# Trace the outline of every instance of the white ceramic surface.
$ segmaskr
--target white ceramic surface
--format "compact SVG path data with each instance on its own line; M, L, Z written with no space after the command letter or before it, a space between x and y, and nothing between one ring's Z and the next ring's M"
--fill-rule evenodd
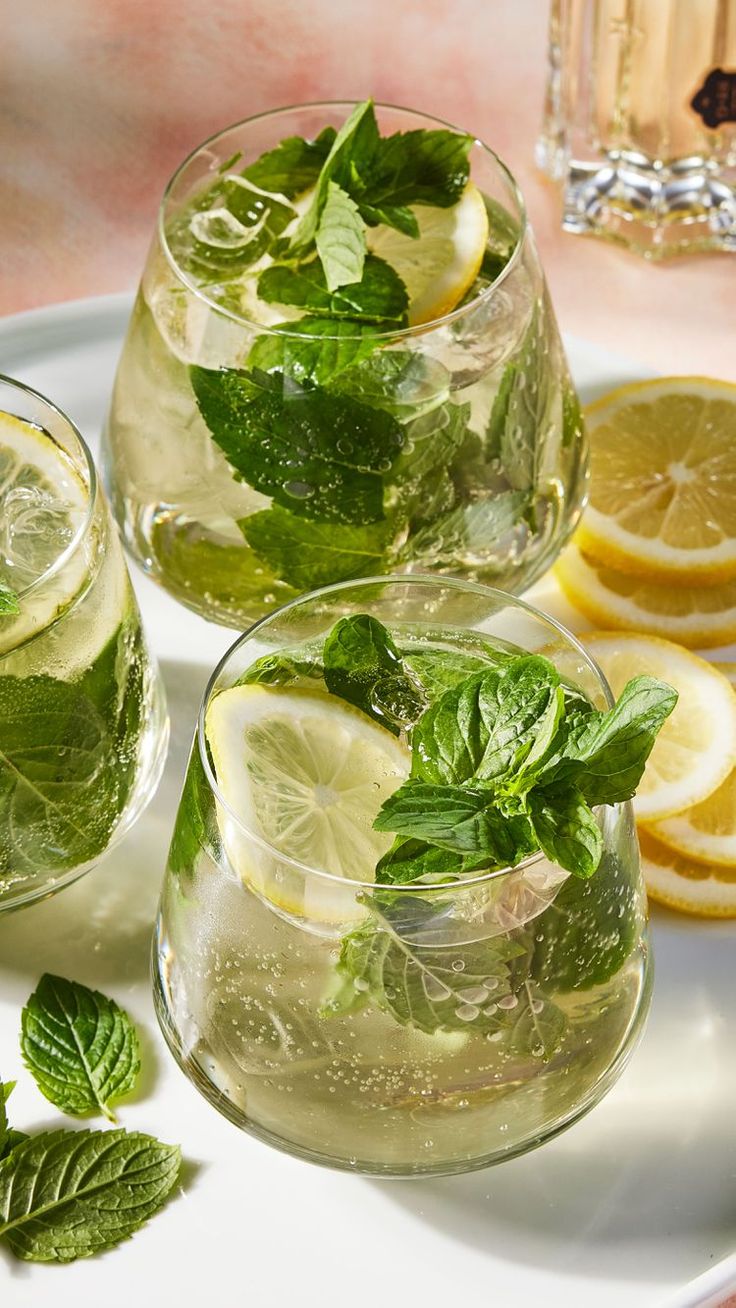
M465 1302L497 1308L659 1308L717 1303L709 1277L684 1295L681 1286L733 1251L736 1213L736 923L702 923L655 910L656 981L651 1016L642 1044L615 1090L587 1119L541 1150L486 1172L448 1179L380 1182L327 1171L277 1153L236 1130L200 1097L172 1062L158 1033L149 993L148 964L151 923L197 707L209 670L234 636L195 617L132 569L147 628L161 660L172 710L172 746L161 789L141 821L104 865L57 898L0 920L0 1074L19 1080L9 1108L13 1124L31 1131L60 1125L60 1115L42 1098L21 1063L18 1044L20 1010L43 970L56 972L106 990L131 1011L141 1030L145 1070L137 1097L120 1108L120 1124L181 1143L187 1160L180 1194L142 1231L116 1251L63 1268L19 1263L0 1245L0 1297L7 1308L149 1305L159 1301L187 1308L206 1302L262 1308L370 1308L408 1304L434 1308ZM0 322L0 370L39 388L70 414L95 449L130 302L118 295L36 311ZM641 368L571 339L570 358L585 400L613 385L642 375ZM533 589L531 599L567 622L573 616L548 579Z

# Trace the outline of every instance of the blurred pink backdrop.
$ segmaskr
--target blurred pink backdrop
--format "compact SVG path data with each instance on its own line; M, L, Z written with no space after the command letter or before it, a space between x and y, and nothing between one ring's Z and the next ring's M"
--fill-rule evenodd
M562 329L627 354L662 372L698 372L736 380L736 257L713 255L656 267L607 245L561 233L557 192L534 169L532 153L540 116L544 78L547 7L542 0L221 0L22 0L4 26L0 58L0 232L3 249L0 312L10 313L42 304L133 287L140 273L162 187L182 157L212 131L255 112L304 99L377 97L436 114L477 133L497 150L516 174L525 193Z

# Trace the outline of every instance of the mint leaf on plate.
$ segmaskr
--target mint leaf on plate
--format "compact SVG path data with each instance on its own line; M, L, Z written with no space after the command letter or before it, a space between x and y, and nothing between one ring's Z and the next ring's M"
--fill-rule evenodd
M112 1247L133 1234L162 1204L177 1182L181 1159L179 1147L162 1144L148 1135L121 1130L99 1131L56 1131L43 1133L21 1143L0 1164L0 1238L4 1237L15 1255L25 1261L69 1262Z
M275 192L292 199L315 184L336 137L335 128L325 127L312 142L296 136L285 138L278 146L262 155L252 163L242 170L242 175L253 184L268 192Z
M277 506L257 513L239 521L238 525L255 554L296 590L305 591L333 582L371 575L386 570L393 529L386 523L353 526L307 521Z
M0 1161L9 1155L16 1146L28 1138L26 1133L11 1128L8 1121L6 1104L16 1084L13 1080L12 1082L0 1083Z
M342 285L359 282L362 278L366 252L365 228L357 207L349 195L333 181L328 181L326 196L316 233L315 242L323 270L328 291L332 292Z
M71 1116L101 1111L110 1121L116 1120L110 1106L113 1101L129 1093L134 1087L140 1067L137 1035L128 1015L111 999L78 983L45 973L23 1011L21 1044L24 1061L44 1097Z
M16 615L20 612L20 607L18 597L15 591L0 582L0 617Z
M301 263L294 269L277 264L264 270L258 280L258 295L263 301L297 308L320 317L343 318L355 323L353 334L360 335L359 322L393 328L405 326L408 296L404 283L389 263L374 255L367 255L359 279L347 285L339 284L333 288L329 285L324 269L318 260Z
M377 329L374 325L342 319L311 317L279 324L272 334L257 336L248 356L248 366L266 372L276 371L289 376L300 382L311 382L321 385L332 382L344 371L374 352L376 348Z
M323 653L325 683L329 692L354 705L396 735L419 717L426 703L418 688L405 671L400 654L389 632L379 621L367 614L358 614L338 620L325 639Z
M400 424L389 414L348 398L301 384L281 374L190 367L190 377L198 405L207 426L238 476L298 516L334 523L366 524L384 518L382 473L390 468L405 439Z

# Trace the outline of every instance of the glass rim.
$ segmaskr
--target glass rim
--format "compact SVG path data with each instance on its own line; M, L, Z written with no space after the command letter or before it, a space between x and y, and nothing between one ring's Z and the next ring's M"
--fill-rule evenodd
M351 100L318 100L282 106L249 116L216 131L191 150L171 176L165 187L158 211L156 229L161 248L174 275L195 297L222 316L242 326L254 328L261 334L289 340L304 340L304 334L282 327L267 326L225 307L212 298L185 273L171 249L166 234L166 207L176 184L192 161L202 152L229 133L254 123L304 110L331 109L352 110L358 102ZM374 108L410 114L427 122L463 135L471 135L473 142L498 168L510 190L518 209L519 231L511 254L507 262L491 283L469 302L425 323L397 329L376 332L371 338L378 344L417 337L458 320L493 295L518 264L525 241L529 224L526 205L520 187L510 169L495 151L482 140L442 118L400 105L378 101ZM355 336L320 336L321 340L351 340L360 336L356 331Z
M16 593L20 602L34 592L41 589L67 565L84 542L90 531L94 519L98 485L98 476L92 454L78 427L64 410L35 388L4 373L0 373L0 387L6 386L26 396L30 396L57 417L66 425L77 442L82 458L83 469L86 474L87 501L84 516L70 541L43 573ZM38 426L32 420L17 414L9 414L32 426ZM8 412L3 406L0 398L0 411ZM47 435L54 441L53 434L49 431Z
M541 850L512 865L483 871L443 882L387 884L349 879L313 866L284 853L264 837L249 827L223 795L209 761L205 727L206 714L218 680L234 654L258 632L276 619L310 601L358 587L395 585L435 585L501 600L507 605L522 610L536 620L552 628L580 655L595 677L610 708L616 703L610 686L600 666L575 635L554 618L515 595L483 584L454 577L417 572L409 574L389 574L365 577L329 584L304 593L273 610L246 629L228 648L218 661L206 685L198 715L195 734L199 758L209 788L215 800L235 823L240 832L277 860L301 873L358 892L385 889L398 893L445 894L478 886L499 878L526 870L546 858Z

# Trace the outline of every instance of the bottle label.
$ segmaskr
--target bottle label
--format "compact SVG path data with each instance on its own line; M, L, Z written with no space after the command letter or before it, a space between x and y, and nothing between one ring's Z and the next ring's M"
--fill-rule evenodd
M708 128L714 129L727 122L736 122L736 72L715 68L710 71L702 85L691 101L691 106L700 117Z

